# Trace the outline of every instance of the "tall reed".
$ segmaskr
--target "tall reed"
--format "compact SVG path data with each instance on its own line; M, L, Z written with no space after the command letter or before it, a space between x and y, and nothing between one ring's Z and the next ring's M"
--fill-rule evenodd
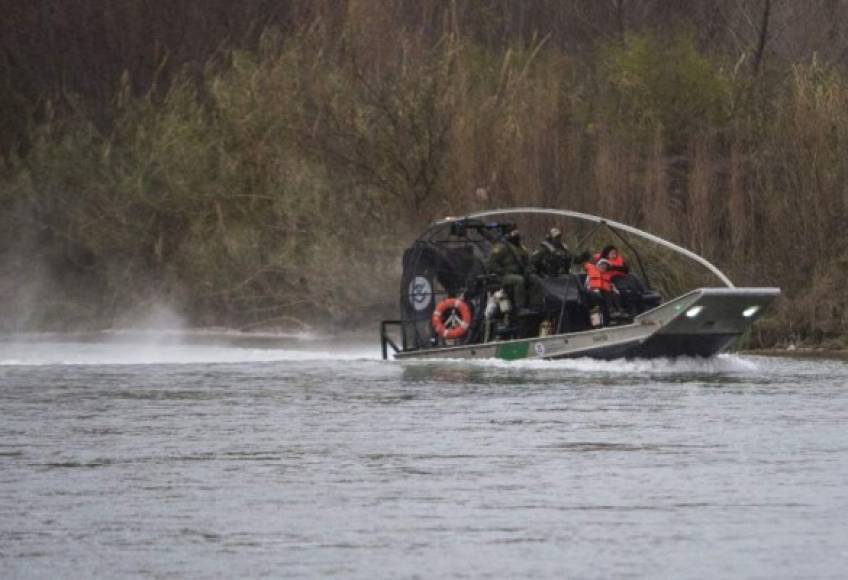
M586 49L543 34L509 36L497 43L468 21L462 3L423 2L417 11L400 1L380 11L373 2L293 6L285 26L266 27L252 47L218 51L202 66L170 71L167 82L140 92L132 74L123 74L106 106L108 123L84 93L67 95L61 106L45 103L41 120L26 129L27 150L7 153L0 176L0 236L5 277L0 285L6 326L59 327L70 324L108 324L119 314L155 300L168 300L199 324L255 325L369 321L394 310L401 249L431 219L493 206L534 205L565 207L601 214L646 228L706 255L743 284L780 285L787 293L757 339L761 343L841 341L845 331L846 246L848 99L843 71L817 58L765 66L754 80L729 53L704 51L688 25L662 37L652 32L616 34ZM661 283L670 291L687 277L684 265L674 265L675 272ZM503 24L494 8L486 17Z

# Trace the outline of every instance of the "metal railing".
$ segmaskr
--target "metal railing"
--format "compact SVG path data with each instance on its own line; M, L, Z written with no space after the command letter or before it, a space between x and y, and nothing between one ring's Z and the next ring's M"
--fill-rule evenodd
M402 327L402 321L398 320L385 320L380 322L380 332L382 360L388 360L388 348L390 345L395 353L399 352L402 350L392 339L389 335L387 329L393 326Z

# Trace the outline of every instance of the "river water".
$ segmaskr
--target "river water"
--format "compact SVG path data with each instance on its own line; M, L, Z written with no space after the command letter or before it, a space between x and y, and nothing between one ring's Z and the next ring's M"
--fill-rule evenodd
M845 578L848 571L848 367L845 362L729 355L708 361L382 362L376 345L323 344L312 339L273 347L235 343L206 345L130 339L77 343L56 338L35 342L0 342L0 577L13 578L595 578Z

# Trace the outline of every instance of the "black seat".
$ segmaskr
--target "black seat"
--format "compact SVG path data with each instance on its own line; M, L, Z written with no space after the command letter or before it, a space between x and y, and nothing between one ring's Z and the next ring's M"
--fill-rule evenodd
M656 292L652 291L646 291L641 293L640 298L642 304L645 310L651 309L656 307L660 305L662 299L660 295Z

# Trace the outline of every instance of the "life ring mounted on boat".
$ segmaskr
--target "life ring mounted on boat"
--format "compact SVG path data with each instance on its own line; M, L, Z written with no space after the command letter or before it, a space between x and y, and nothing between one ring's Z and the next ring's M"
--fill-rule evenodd
M431 319L432 326L437 335L445 339L456 339L465 335L471 323L472 317L471 310L467 303L459 298L448 298L443 300L436 306Z

